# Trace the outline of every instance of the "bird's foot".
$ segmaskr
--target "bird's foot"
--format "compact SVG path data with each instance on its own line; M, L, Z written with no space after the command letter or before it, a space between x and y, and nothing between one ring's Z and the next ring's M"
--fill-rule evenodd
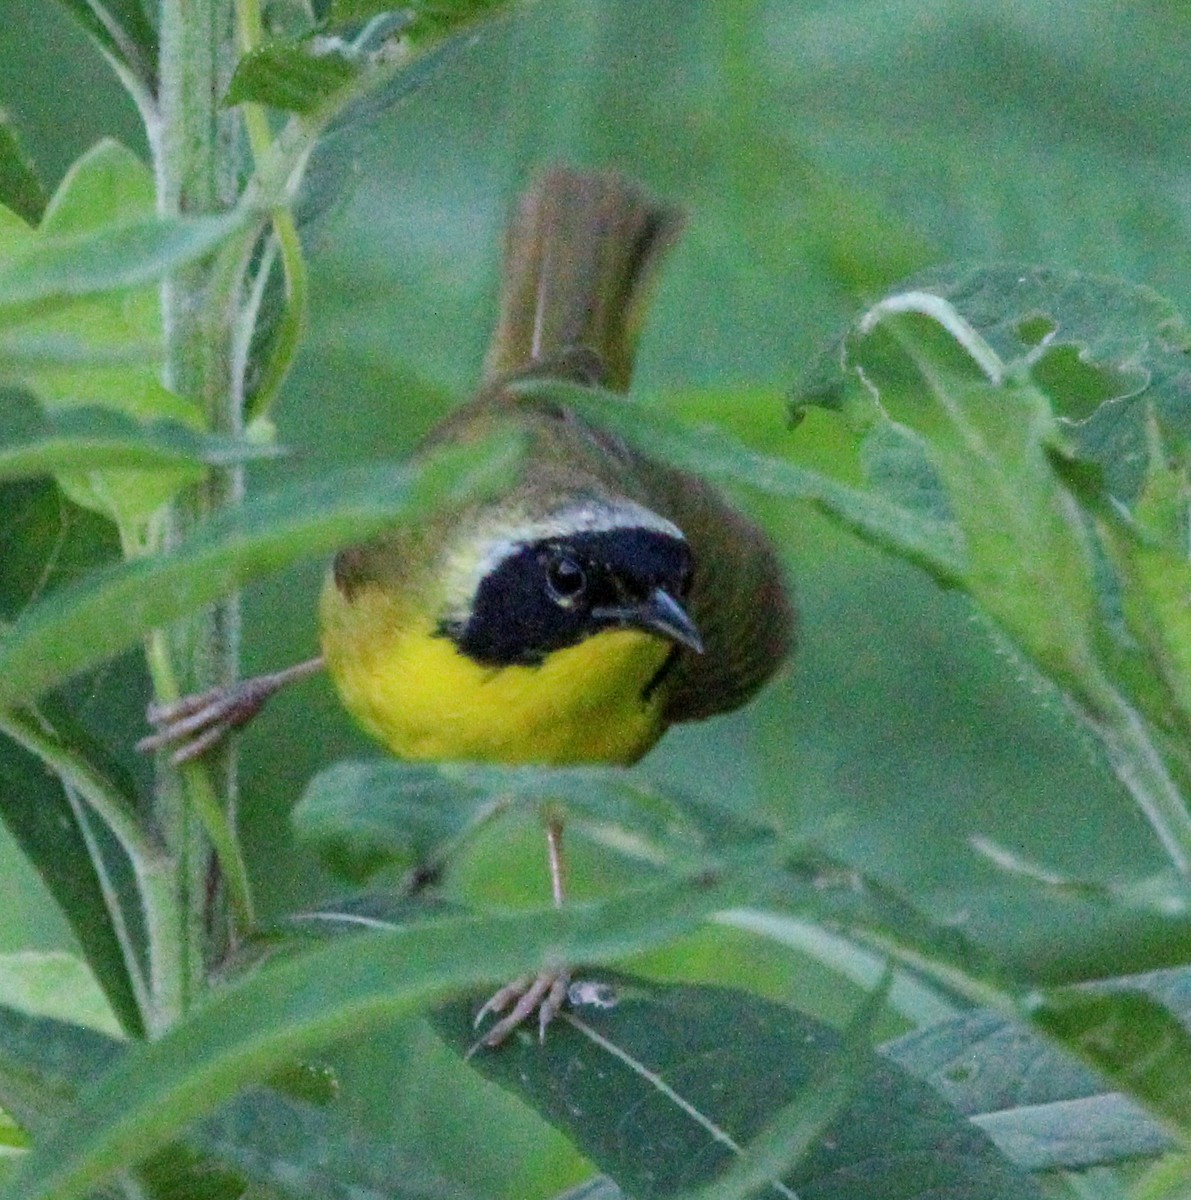
M496 1047L537 1010L539 1040L544 1041L547 1027L567 1001L571 975L567 969L555 969L542 972L535 977L526 976L516 980L497 991L481 1008L475 1019L474 1025L477 1029L489 1015L506 1014L482 1035L469 1052L469 1056L482 1046Z
M173 747L171 762L179 764L195 759L222 741L227 735L251 721L275 693L287 684L314 672L324 665L319 657L278 672L257 676L226 687L186 696L171 704L150 703L146 715L155 732L141 739L136 747L141 753Z

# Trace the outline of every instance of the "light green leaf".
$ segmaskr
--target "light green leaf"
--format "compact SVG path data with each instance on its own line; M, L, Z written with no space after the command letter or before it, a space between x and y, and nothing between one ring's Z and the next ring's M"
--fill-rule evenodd
M44 1138L3 1191L4 1200L68 1200L94 1188L111 1173L149 1155L193 1121L231 1097L239 1089L306 1050L341 1036L359 1033L422 1008L448 990L475 987L561 961L603 961L655 945L693 927L708 912L740 900L758 885L748 874L713 878L702 870L690 878L597 904L487 917L455 917L421 923L402 929L335 940L260 970L221 991L158 1040L133 1046L111 1069L80 1094L80 1110Z
M1057 989L1039 995L1030 1005L1030 1018L1044 1031L1092 1066L1101 1076L1144 1106L1186 1146L1191 1140L1191 1034L1183 1015L1188 1009L1189 978L1184 971L1172 979L1173 998L1127 980L1102 989L1073 988Z
M770 1139L778 1131L798 1141L800 1122L784 1130L769 1123L801 1114L786 1107L803 1096L809 1111L816 1104L809 1088L831 1074L842 1044L838 1033L801 1013L734 989L660 984L600 970L592 974L591 1002L573 1003L540 1046L533 1032L516 1033L497 1053L478 1053L469 1060L481 1073L513 1091L569 1136L596 1167L613 1178L628 1196L651 1200L714 1184L760 1136L768 1164L781 1161ZM947 1107L930 1088L870 1053L854 1047L845 1053L864 1073L864 1083L814 1147L780 1178L752 1194L769 1197L813 1196L818 1200L896 1200L934 1193L976 1198L1037 1197L1034 1183L1001 1157L981 1131ZM465 1006L456 1002L435 1015L436 1028L454 1049L465 1052L470 1042L461 1027Z
M22 313L6 325L0 316L0 370L25 383L49 409L101 405L142 421L169 419L200 429L203 417L194 401L170 393L162 384L163 357L159 288L153 283L85 296L34 314ZM125 147L104 139L74 162L57 190L37 233L23 228L8 230L9 254L15 259L62 240L101 238L132 221L155 221L155 187L151 170ZM112 518L138 541L140 524L183 485L200 477L193 466L181 464L173 472L125 470L59 474L58 481L73 501Z
M0 319L14 320L23 315L42 315L73 300L99 292L130 288L157 281L172 271L214 252L243 222L239 213L222 216L125 221L92 233L43 239L24 253L0 265Z
M120 1026L93 975L81 960L65 952L24 951L0 956L0 1004L34 1015L52 1017L62 1021L70 1021L115 1036L121 1036Z
M183 425L163 420L145 425L106 408L68 408L43 417L34 405L16 393L0 388L0 479L26 478L55 473L106 470L116 467L176 471L181 467L191 469L204 465L224 465L281 454L279 447L200 434Z
M506 442L442 453L410 466L380 466L339 469L311 482L295 483L218 514L183 545L165 554L112 566L28 609L0 640L0 707L28 701L72 674L130 646L141 636L239 587L248 580L304 557L328 552L354 540L361 540L399 519L416 519L420 513L506 483L520 449Z

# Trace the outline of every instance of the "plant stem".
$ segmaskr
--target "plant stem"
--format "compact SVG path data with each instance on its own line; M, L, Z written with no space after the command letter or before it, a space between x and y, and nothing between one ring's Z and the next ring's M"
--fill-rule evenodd
M159 210L166 216L211 214L229 210L237 200L239 116L222 105L235 61L234 0L162 0L160 17L162 126L157 172ZM252 245L238 238L217 257L180 271L163 286L167 384L176 392L199 401L211 432L236 437L242 432L241 381L236 370L235 343L242 272ZM234 826L236 767L234 748L226 746L209 755L205 763L181 774L159 755L156 817L176 864L176 883L183 913L182 944L187 1003L201 987L210 962L233 935L219 888L212 886L211 853L199 813L220 808L230 831ZM235 595L171 630L153 657L155 684L190 692L231 685L239 674L240 609ZM241 468L216 469L172 503L163 532L165 546L174 545L218 509L239 502L244 487Z

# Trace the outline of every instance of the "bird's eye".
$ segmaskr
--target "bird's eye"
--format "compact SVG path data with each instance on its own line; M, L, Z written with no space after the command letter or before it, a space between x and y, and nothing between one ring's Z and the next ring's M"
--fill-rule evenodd
M576 560L568 555L560 555L550 561L547 567L547 588L553 600L564 608L574 604L584 591L587 585L586 573Z

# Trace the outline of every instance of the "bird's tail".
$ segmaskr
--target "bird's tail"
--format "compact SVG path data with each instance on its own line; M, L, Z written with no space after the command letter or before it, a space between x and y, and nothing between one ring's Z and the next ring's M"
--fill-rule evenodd
M520 372L558 364L562 374L592 374L573 364L594 364L598 382L616 390L627 391L646 302L660 260L677 239L684 221L680 210L654 201L617 172L585 173L556 166L542 173L524 194L507 231L499 317L485 360L484 381L491 384Z

